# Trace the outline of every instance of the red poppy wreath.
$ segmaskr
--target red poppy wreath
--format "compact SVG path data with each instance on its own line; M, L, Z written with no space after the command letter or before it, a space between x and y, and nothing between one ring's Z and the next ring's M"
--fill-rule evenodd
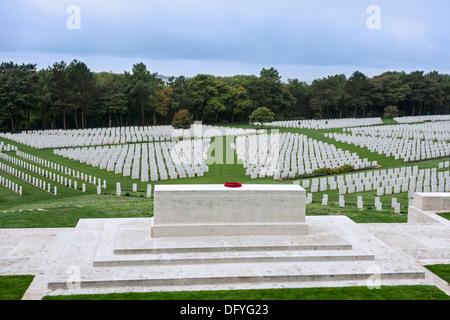
M242 187L242 184L237 182L231 181L227 182L226 182L224 186L226 187L233 188L237 188Z

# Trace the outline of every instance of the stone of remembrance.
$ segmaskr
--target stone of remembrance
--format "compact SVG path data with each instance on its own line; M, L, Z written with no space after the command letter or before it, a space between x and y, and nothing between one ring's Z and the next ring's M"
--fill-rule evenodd
M229 188L222 185L155 185L154 202L154 217L151 229L152 237L223 236L256 235L298 235L307 234L308 230L305 220L305 212L306 194L304 189L297 185L254 185L244 185L239 188Z

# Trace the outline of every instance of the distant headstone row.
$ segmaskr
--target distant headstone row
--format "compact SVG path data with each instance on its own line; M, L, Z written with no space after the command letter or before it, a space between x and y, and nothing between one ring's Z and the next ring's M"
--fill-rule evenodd
M20 133L0 133L0 137L4 138L29 146L40 149L68 148L84 146L92 146L135 143L154 142L167 141L182 138L209 138L217 136L234 135L253 134L257 133L255 129L250 129L234 128L215 126L206 126L199 124L193 126L189 129L175 129L171 126L153 126L131 127L106 128L71 130L39 130L27 131Z
M353 135L358 135L372 137L382 137L403 138L414 139L446 141L450 139L450 121L442 121L440 122L432 122L416 124L409 124L391 125L371 127L351 128L344 128L343 132L351 133Z
M446 121L450 120L450 115L428 115L426 116L410 116L396 117L392 120L394 120L399 123L410 123L428 121Z
M404 160L404 162L425 160L435 158L446 157L450 155L450 145L448 142L450 139L450 122L439 122L437 123L415 125L403 125L369 128L354 128L346 130L352 134L328 133L324 136L332 138L337 141L355 145L386 156Z
M272 122L268 123L264 123L264 125L276 127L294 128L309 129L314 129L318 130L336 128L367 126L375 125L379 124L383 124L382 118L348 118L346 119L332 119L310 120L299 120L277 121Z

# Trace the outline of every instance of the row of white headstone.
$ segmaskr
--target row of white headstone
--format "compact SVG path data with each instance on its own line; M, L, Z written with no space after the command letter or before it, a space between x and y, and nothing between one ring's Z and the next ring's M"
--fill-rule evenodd
M392 119L396 121L396 122L401 123L411 123L427 121L443 121L450 120L450 115L427 115L425 116L410 116L396 117Z
M43 180L30 175L29 174L17 169L2 162L0 162L0 170L5 172L15 177L49 193L55 195L57 195L57 188L55 185L53 189L52 189L50 184Z
M106 181L78 170L73 169L48 160L43 159L39 157L17 150L16 153L17 156L28 161L33 162L40 166L33 165L25 161L17 162L19 159L11 157L11 161L14 162L21 163L17 165L19 165L25 169L30 170L38 174L50 179L54 181L64 181L68 178L63 179L63 176L51 172L40 167L41 166L60 173L82 181L82 182L91 184L95 186L101 186L106 189L107 185ZM69 186L68 182L65 186ZM68 181L71 181L70 177ZM76 187L73 189L77 189Z
M298 120L276 121L268 123L264 123L264 125L276 127L294 128L311 129L318 129L316 130L335 128L351 127L364 126L369 126L383 123L382 118L347 118L345 119L332 119L310 120Z
M143 182L201 176L209 170L206 164L207 154L210 143L210 139L196 139L176 142L149 143L98 147L87 147L71 149L66 149L54 150L55 154L96 167L125 176L131 176L132 179L139 179Z
M23 195L23 190L22 186L0 175L0 185L4 187L21 196Z
M311 193L322 192L330 190L338 190L340 195L371 191L377 191L377 196L404 193L408 192L408 197L411 198L415 192L450 192L450 171L443 171L437 172L437 168L422 169L418 170L418 166L406 167L370 172L363 172L337 176L308 179L302 180L302 188L309 189Z
M146 191L146 196L147 198L151 198L152 196L152 185L148 183ZM116 194L117 196L121 196L122 192L121 182L117 182L116 185ZM131 192L138 192L136 183L133 183ZM100 194L102 189L98 188L97 191L98 194Z
M425 140L404 138L392 138L382 137L362 136L333 133L333 134L328 135L337 141L355 145L361 147L366 148L372 152L385 155L388 157L393 157L397 160L402 159L406 162L417 161L450 156L450 144L446 142L442 141Z
M400 213L401 208L401 204L397 202L397 198L392 198L391 203L391 208L394 208L394 212L396 213ZM382 207L383 207L380 197L375 197L374 205L377 211L382 211ZM358 209L362 209L364 208L364 204L363 197L361 196L357 196L357 202L356 204ZM344 195L339 195L339 199L338 206L344 208L346 205ZM322 205L328 205L329 203L328 194L323 194L322 197L321 201ZM312 193L308 193L306 199L306 204L308 204L312 203L312 198L313 194ZM412 206L412 199L410 199L408 203Z
M408 124L390 125L366 127L350 128L345 128L341 131L357 135L376 137L406 138L412 139L427 140L448 141L450 138L450 121L442 121L440 122L432 122L416 124Z
M217 136L252 134L256 133L256 129L250 129L236 128L217 126L205 126L200 124L193 125L190 129L175 129L171 126L124 127L71 130L43 130L27 131L20 133L0 133L0 137L4 138L29 146L40 149L69 148L83 146L90 146L135 143L152 142L167 141L180 138L209 138Z
M0 141L0 152L8 152L17 150L17 146L12 145L8 143L4 144L6 143L4 141Z
M376 165L376 162L371 162L366 159L360 159L357 154L337 148L333 145L322 142L297 133L278 133L274 134L263 134L251 136L245 136L237 137L235 145L236 153L239 160L243 165L246 170L246 174L254 178L268 177L272 176L277 179L295 178L296 175L311 174L315 170L322 168L328 168L332 169L348 165L352 165L355 169L370 168Z
M86 185L82 180L82 185L78 185L78 181L74 179L68 178L64 176L41 167L13 157L6 154L0 153L0 158L24 169L25 170L29 171L49 180L51 180L66 187L84 192L86 191ZM28 174L21 171L20 179L24 180L28 180ZM89 180L87 175L82 176L90 183L93 183L92 176ZM104 179L103 184L103 188L106 188L106 182ZM101 185L99 180L97 185ZM46 183L43 181L44 185Z

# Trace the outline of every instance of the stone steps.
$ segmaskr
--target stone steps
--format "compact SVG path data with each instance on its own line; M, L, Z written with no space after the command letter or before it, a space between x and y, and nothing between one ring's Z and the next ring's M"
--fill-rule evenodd
M344 217L323 218L315 217L309 223L311 234L297 237L219 237L167 238L151 239L148 227L152 223L147 219L113 219L81 220L66 247L48 283L48 289L56 294L74 293L68 289L68 283L75 280L78 288L75 293L94 292L114 292L136 288L147 291L164 290L194 290L266 287L309 286L320 286L324 283L363 283L375 274L382 281L411 281L411 279L423 279L426 273L418 266L405 263L398 259L394 251L356 226L353 222ZM74 268L79 271L78 275L73 273Z
M278 262L325 261L368 260L374 260L374 255L354 252L352 245L342 239L337 239L335 244L320 243L315 237L271 237L271 244L267 244L267 239L259 237L239 237L229 238L225 237L213 238L207 237L167 239L163 240L159 239L148 244L147 248L141 246L136 249L131 243L127 249L119 245L123 238L128 239L127 234L135 234L134 230L127 229L124 225L112 222L105 222L101 240L94 261L94 266L157 265L187 264L246 263ZM145 242L145 235L141 243Z
M189 267L185 265L171 266L163 266L116 267L115 272L107 276L103 267L97 267L95 272L83 276L79 284L81 289L86 288L105 288L131 286L151 287L176 286L185 286L187 291L189 286L208 285L213 284L218 285L263 283L310 282L335 281L353 281L369 279L373 274L370 269L371 264L364 262L347 262L333 263L334 266L316 262L292 263L285 263L237 264L232 268L222 265L200 264ZM378 274L380 280L409 279L423 279L423 273L411 270L399 272L394 270L385 270ZM58 279L55 278L48 283L48 288L54 290L67 288L67 276Z
M332 261L350 261L365 260L367 261L375 259L374 255L369 254L341 253L337 253L333 251L324 251L319 253L299 251L287 251L283 252L263 251L253 252L249 251L244 254L240 252L237 254L227 252L227 254L207 253L194 253L190 254L180 253L157 255L135 255L137 254L116 256L105 260L96 259L93 263L94 267L101 266L122 266L145 265L164 265L187 264L203 264L248 263L283 262Z

